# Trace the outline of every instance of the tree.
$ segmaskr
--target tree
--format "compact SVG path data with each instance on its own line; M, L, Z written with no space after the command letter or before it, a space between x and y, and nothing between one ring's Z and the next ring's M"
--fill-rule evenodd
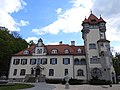
M20 37L18 33L14 33L14 36L13 33L10 34L9 30L5 28L6 29L0 29L0 77L3 73L4 74L7 76L8 74L10 62L11 56L16 53L17 53L22 50L26 48L28 44L24 39L20 38Z

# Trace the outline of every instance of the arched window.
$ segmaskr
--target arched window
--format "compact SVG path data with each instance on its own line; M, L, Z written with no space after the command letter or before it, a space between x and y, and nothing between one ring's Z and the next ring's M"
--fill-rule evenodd
M57 50L55 49L54 49L50 52L53 54L57 54Z
M102 76L102 73L100 69L96 68L94 68L93 70L92 68L91 75L93 77L100 78L98 77Z
M81 65L85 65L86 63L86 61L83 57L81 60Z
M69 52L68 48L67 50L66 48L64 51L65 54L68 54Z
M77 53L81 53L81 50L80 47L77 51Z
M78 69L77 72L77 76L84 76L84 71L82 69Z
M80 63L79 59L77 58L75 58L74 63L75 65L79 65Z

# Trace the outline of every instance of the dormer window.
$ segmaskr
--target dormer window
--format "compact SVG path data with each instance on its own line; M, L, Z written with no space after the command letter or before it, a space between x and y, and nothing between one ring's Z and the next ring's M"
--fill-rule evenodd
M37 49L37 54L42 54L42 49Z
M68 54L69 52L68 48L67 50L66 48L64 51L65 54Z
M54 49L50 52L53 54L57 54L57 50L55 49Z
M25 55L29 54L29 52L30 51L26 50L24 52Z
M77 53L81 53L81 50L80 47L77 51Z
M96 22L96 20L94 19L92 19L91 22Z

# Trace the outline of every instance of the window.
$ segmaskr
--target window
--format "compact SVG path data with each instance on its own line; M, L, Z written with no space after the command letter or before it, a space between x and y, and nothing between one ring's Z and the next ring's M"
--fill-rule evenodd
M104 47L104 44L102 43L99 45L102 47Z
M15 75L13 76L17 75L17 69L14 69L13 75Z
M96 68L94 68L93 70L92 68L91 75L93 77L98 77L102 76L102 73L100 69Z
M67 50L66 48L64 51L65 54L68 54L69 52L68 48Z
M36 64L37 62L37 66L38 65L42 64L42 59L40 58L38 58Z
M89 49L96 49L96 44L92 43L90 44L89 45Z
M42 63L43 65L47 64L47 58L42 58Z
M53 54L57 54L57 50L55 49L53 49L51 53Z
M23 76L21 75L25 75L26 70L25 69L21 69L20 75Z
M30 51L26 50L24 52L25 55L29 54L29 52Z
M20 61L20 59L14 59L13 63L14 65L18 65Z
M30 64L32 65L36 64L36 60L37 59L33 58L31 59L30 60Z
M49 76L54 76L54 69L49 69Z
M65 69L65 73L64 74L65 76L68 75L68 69Z
M77 58L75 58L74 63L75 65L79 65L80 63L79 59Z
M100 64L100 58L99 58L96 56L92 56L92 58L90 58L90 63L93 64Z
M23 65L27 64L27 59L21 59L21 64Z
M51 58L50 60L50 64L54 64L52 65L57 64L57 58Z
M37 49L37 54L42 54L42 49Z
M86 61L83 57L81 60L81 65L85 65L86 63Z
M68 65L66 64L70 64L70 58L63 58L63 64Z
M84 76L84 74L83 70L79 69L77 71L77 76Z
M77 53L81 53L81 50L80 47L77 51Z

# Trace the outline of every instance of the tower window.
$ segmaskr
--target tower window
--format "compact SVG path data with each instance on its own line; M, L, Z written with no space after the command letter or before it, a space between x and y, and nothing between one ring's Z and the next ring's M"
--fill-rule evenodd
M92 43L89 44L89 49L96 49L96 44Z
M93 64L100 64L100 58L99 58L96 56L92 56L92 58L90 58L90 63Z

